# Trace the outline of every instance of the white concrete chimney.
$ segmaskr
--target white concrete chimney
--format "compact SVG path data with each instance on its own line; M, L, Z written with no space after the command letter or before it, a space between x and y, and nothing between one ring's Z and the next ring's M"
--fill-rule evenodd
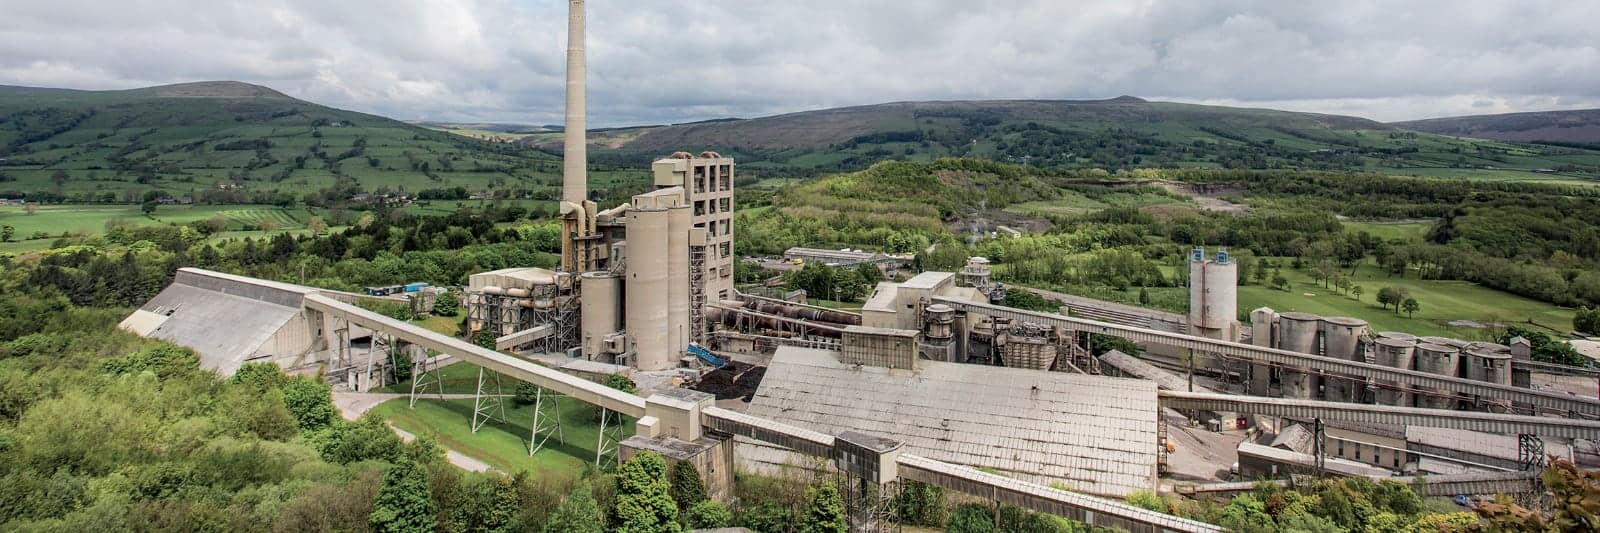
M585 62L585 0L569 0L569 20L566 77L566 91L564 137L562 200L581 206L587 199L586 174L586 115L585 92L586 69Z

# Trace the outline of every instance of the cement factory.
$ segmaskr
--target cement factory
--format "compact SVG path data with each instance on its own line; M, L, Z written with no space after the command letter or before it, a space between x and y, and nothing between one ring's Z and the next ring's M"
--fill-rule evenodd
M292 372L322 373L345 390L366 391L388 383L393 365L412 365L413 401L439 393L428 385L441 366L461 361L483 367L472 431L514 379L597 406L631 421L632 437L616 433L617 419L603 420L597 462L623 460L642 449L696 464L714 498L730 498L734 470L769 473L820 468L842 477L853 531L898 531L888 508L900 481L912 480L1086 522L1137 531L1220 531L1218 527L1124 505L1120 498L1136 490L1242 491L1227 480L1180 476L1178 433L1234 435L1238 464L1205 464L1201 470L1237 471L1234 482L1304 473L1382 477L1427 475L1429 495L1537 492L1537 469L1551 452L1594 467L1600 400L1534 388L1543 375L1600 378L1600 372L1531 361L1526 342L1507 346L1371 330L1363 320L1257 309L1240 323L1237 266L1225 251L1196 249L1189 260L1190 312L1180 315L1068 296L1057 314L1005 307L1005 288L993 280L990 261L973 256L959 272L926 272L876 285L858 313L739 292L734 285L734 159L709 150L671 153L651 163L653 189L613 207L598 206L586 189L584 1L570 0L565 145L560 212L563 235L559 268L508 268L471 275L462 295L469 330L491 332L494 350L360 308L358 295L192 269L180 269L173 284L122 322L123 329L196 348L204 365L227 375L246 362L271 361ZM745 402L693 389L716 374L734 382L764 372ZM553 415L535 414L529 453L560 434ZM1101 334L1135 342L1139 353L1092 353L1092 339ZM630 375L642 388L638 397L596 383L616 372Z

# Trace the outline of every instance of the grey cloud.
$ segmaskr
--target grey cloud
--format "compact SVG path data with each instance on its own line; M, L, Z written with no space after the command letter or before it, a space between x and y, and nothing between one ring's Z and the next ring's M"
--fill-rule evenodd
M590 0L590 123L597 125L670 122L904 100L972 98L1098 98L1127 94L1175 100L1356 114L1384 121L1466 113L1600 106L1600 41L1588 23L1600 5L1592 1L1378 1L1321 2L1137 0L850 1L771 2L742 0ZM204 79L232 79L260 83L320 103L403 118L548 123L560 120L566 2L547 0L261 0L250 2L187 0L0 0L0 83L114 89Z

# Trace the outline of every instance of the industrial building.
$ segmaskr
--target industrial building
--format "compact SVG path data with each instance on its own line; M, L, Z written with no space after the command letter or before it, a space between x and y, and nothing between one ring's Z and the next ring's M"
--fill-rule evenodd
M1005 475L1042 484L1062 483L1077 492L1120 497L1136 490L1153 490L1156 478L1157 448L1156 386L1148 381L922 360L905 369L850 363L839 352L784 346L778 350L749 409L750 414L828 433L852 430L891 437L903 443L907 452L957 464L993 469ZM739 457L753 471L772 472L783 466L805 467L806 459L754 442L741 444Z
M783 258L793 261L821 264L834 267L850 267L865 263L877 265L884 268L892 269L905 268L910 266L913 259L912 255L894 255L877 252L845 249L835 250L800 247L792 247L784 252Z

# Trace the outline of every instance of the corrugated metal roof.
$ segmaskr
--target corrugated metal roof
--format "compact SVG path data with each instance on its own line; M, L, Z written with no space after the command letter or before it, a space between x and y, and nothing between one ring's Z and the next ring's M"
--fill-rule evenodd
M202 367L227 375L233 372L301 310L295 308L246 297L209 290L175 282L141 307L143 311L167 315L167 319L144 336L193 348L199 353Z
M837 361L835 352L784 346L778 350L750 406L750 414L833 434L850 429L900 439L908 452L938 460L997 470L1013 477L1046 484L1058 481L1077 491L1118 496L1153 488L1156 459L1157 401L1155 385L1142 381L975 365L922 361L920 371L846 367Z

